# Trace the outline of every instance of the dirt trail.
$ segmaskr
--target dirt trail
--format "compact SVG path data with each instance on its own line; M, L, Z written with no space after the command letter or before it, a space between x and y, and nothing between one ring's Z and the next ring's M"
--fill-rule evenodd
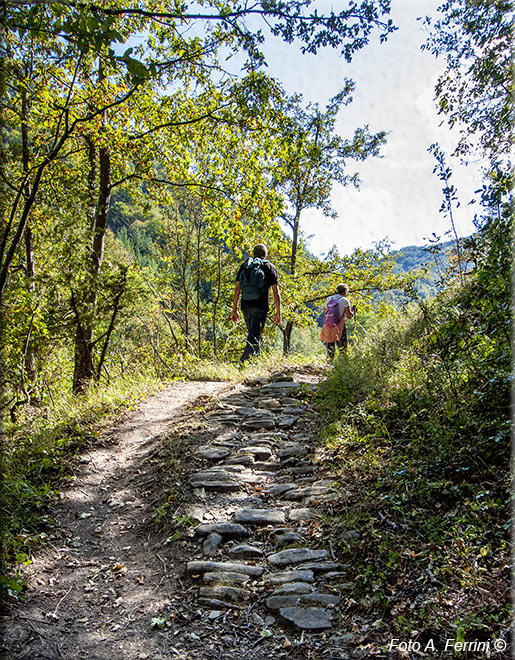
M85 454L83 468L52 511L57 527L49 532L50 542L47 551L38 554L26 572L29 584L28 592L23 602L16 606L12 618L3 623L3 657L15 660L98 658L120 659L147 658L154 660L162 656L148 622L173 596L175 583L162 578L166 571L158 556L159 550L145 532L150 513L145 481L149 467L148 463L161 437L171 430L190 404L201 395L217 395L231 388L224 382L178 382L142 404L137 409L128 414L106 434L104 446ZM160 499L157 491L149 500Z
M324 549L313 535L313 515L319 502L332 497L330 484L313 461L308 408L302 400L302 387L282 375L271 382L257 380L245 386L222 383L176 383L129 413L104 436L102 446L84 455L82 468L51 513L56 521L46 551L38 553L26 571L29 587L25 598L2 623L3 656L9 660L79 660L164 660L172 657L184 660L258 660L286 658L348 658L345 649L352 637L344 628L335 608L340 599L339 586L343 573L330 549ZM177 473L177 490L187 495L175 512L191 515L202 524L193 530L179 528L170 538L154 520L155 507L163 504L163 492ZM167 436L190 423L192 430L172 472L166 460ZM192 404L206 396L216 398L210 410ZM308 382L317 378L296 375L296 380Z

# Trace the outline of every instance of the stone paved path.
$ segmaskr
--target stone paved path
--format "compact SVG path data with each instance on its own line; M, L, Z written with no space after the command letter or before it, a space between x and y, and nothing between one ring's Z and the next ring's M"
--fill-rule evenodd
M309 438L303 431L306 407L297 396L303 385L279 374L275 381L247 387L226 399L210 417L210 421L223 424L227 428L208 444L199 448L198 455L205 465L191 475L190 482L199 503L192 508L197 518L203 518L203 503L210 519L195 529L199 553L187 563L187 572L198 584L197 603L215 613L230 608L248 607L249 603L256 605L264 620L279 621L305 631L317 631L332 628L335 608L340 600L338 584L344 581L342 566L331 557L330 549L311 545L307 528L316 515L316 503L336 497L331 482L319 477L316 465L310 458Z
M347 660L355 631L349 630L341 597L346 593L344 570L317 534L316 516L322 502L336 495L314 456L313 424L302 388L311 386L278 375L273 383L263 380L235 386L225 383L175 383L118 421L98 445L82 456L75 477L52 507L47 546L34 554L33 563L23 569L29 585L24 598L0 619L0 656L10 660L213 660ZM173 527L175 520L196 520L195 528ZM158 510L165 512L164 524L155 522Z

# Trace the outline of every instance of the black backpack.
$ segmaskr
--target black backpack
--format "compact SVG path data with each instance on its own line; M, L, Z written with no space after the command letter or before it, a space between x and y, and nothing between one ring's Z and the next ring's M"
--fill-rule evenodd
M238 277L242 298L244 300L250 301L259 299L265 293L265 274L262 267L265 260L257 257L252 258L248 258L243 265Z

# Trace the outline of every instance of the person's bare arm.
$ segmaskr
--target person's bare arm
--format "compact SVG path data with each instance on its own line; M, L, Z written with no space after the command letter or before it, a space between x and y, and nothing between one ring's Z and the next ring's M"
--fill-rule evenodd
M240 295L240 286L239 282L236 282L233 298L232 320L236 323L239 321L238 307L238 303Z
M275 285L272 285L272 289L274 300L275 308L276 310L274 316L274 323L279 324L281 320L281 299L279 287L276 283Z

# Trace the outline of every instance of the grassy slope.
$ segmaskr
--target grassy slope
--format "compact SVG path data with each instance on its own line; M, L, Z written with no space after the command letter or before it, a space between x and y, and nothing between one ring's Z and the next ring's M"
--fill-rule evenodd
M360 343L359 349L339 359L320 393L319 408L328 422L321 436L325 460L330 463L342 497L326 507L325 528L340 556L347 561L349 582L345 602L345 615L361 622L362 642L369 653L383 654L391 637L420 641L422 650L431 638L441 650L447 638L484 641L507 635L509 616L509 539L510 325L509 249L492 251L498 265L480 264L463 287L447 290L437 300L391 317ZM430 657L449 657L449 653L435 651ZM475 649L473 658L488 657Z

